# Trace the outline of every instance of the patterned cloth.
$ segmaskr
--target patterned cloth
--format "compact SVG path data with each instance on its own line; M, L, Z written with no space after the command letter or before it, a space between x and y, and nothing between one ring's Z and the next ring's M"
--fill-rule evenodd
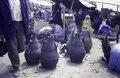
M20 1L18 0L9 0L10 7L13 21L22 21L22 17L21 8Z

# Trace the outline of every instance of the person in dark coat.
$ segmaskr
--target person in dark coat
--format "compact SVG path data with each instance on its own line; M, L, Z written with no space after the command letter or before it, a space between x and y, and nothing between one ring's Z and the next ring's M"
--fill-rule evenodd
M80 11L76 11L76 14L74 15L75 17L75 23L77 28L80 33L82 29L82 20L83 22L82 17L82 8Z
M19 52L23 52L25 49L25 41L24 43L25 39L24 41L25 37L25 33L26 34L28 30L29 20L28 16L27 5L26 0L0 0L0 35L4 35L4 37L5 37L8 50L8 55L12 65L13 69L13 76L17 77L18 75L19 77L19 71L20 63L19 56Z
M57 3L53 5L52 8L53 13L52 14L53 19L55 23L55 24L60 25L63 29L63 24L61 16L61 8L59 3Z

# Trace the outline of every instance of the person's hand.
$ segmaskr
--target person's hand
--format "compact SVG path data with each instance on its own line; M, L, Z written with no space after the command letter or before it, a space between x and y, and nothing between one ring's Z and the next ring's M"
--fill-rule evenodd
M53 37L56 37L58 35L56 34L52 34Z

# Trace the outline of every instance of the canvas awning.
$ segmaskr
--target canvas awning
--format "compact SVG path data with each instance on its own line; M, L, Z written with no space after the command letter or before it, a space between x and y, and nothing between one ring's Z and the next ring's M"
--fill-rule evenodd
M84 1L81 2L81 0L51 0L57 3L60 3L61 2L64 6L65 4L66 8L70 9L72 4L73 4L72 10L77 11L75 10L86 9L91 9L95 8L94 5L93 5L89 3L87 3Z
M49 2L44 0L31 0L32 3L38 4L44 6L52 7L52 3Z

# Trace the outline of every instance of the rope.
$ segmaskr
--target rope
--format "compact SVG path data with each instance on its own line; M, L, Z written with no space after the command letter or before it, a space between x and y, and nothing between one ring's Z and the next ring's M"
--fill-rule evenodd
M69 15L72 11L73 5L74 4L74 0L73 1L70 8L69 13Z
M72 12L73 4L74 4L74 0L73 1L70 8L69 13L69 17Z

